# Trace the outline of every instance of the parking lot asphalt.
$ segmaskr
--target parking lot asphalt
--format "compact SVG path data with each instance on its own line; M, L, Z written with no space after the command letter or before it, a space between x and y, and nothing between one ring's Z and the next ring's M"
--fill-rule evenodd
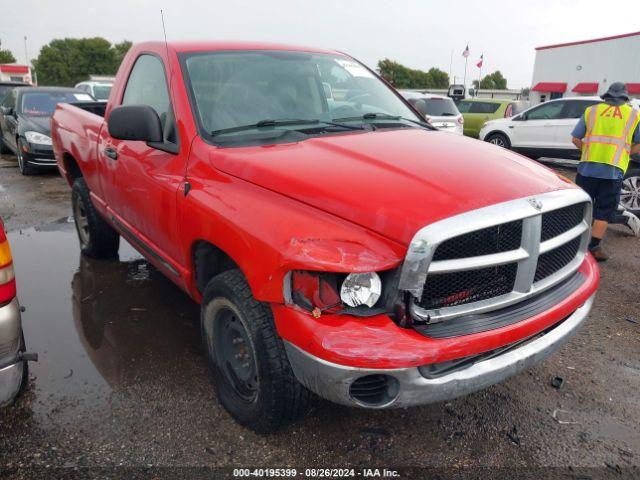
M454 401L411 409L376 411L352 409L321 401L303 421L274 435L260 436L237 425L217 402L207 374L199 336L198 307L123 241L118 261L98 261L81 258L71 216L69 188L55 172L26 178L18 173L13 156L0 157L0 214L5 220L13 253L21 303L27 308L22 320L28 349L39 353L41 359L30 366L30 384L16 404L0 412L0 470L30 479L29 466L43 473L49 468L139 466L366 467L597 467L598 471L619 472L640 464L640 303L638 292L640 265L640 241L618 225L610 229L605 245L612 258L602 269L602 284L593 310L585 326L562 350L540 365L501 384ZM553 376L565 380L558 390L551 385Z

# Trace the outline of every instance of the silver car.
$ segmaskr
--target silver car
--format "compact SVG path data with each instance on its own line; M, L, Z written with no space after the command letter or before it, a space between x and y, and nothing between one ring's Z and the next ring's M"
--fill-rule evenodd
M400 93L414 108L420 112L429 123L440 130L446 131L462 135L463 131L464 120L462 115L457 108L453 100L446 96L407 90L401 90Z
M37 355L25 352L25 345L21 321L21 308L17 299L12 257L1 219L0 222L0 407L11 404L25 385L28 378L26 361L37 359Z

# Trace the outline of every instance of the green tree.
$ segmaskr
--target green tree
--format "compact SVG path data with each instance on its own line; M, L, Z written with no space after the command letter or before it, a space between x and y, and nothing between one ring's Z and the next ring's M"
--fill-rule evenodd
M132 42L127 40L118 43L113 45L113 48L115 51L116 70L119 66L127 53L132 46Z
M380 75L392 85L397 88L419 89L434 88L447 88L449 84L449 78L447 73L434 67L427 72L415 69L411 69L397 62L387 59L378 61L378 71Z
M481 81L480 89L507 89L507 80L502 74L499 70L494 72L483 77ZM475 89L479 88L478 87L478 82L476 79L472 82Z
M5 63L15 63L16 59L10 50L6 49L2 49L1 44L1 40L0 42L0 64Z
M72 86L81 81L88 79L90 74L103 75L111 75L115 74L124 55L131 45L128 40L112 46L110 42L103 38L95 37L78 39L73 38L55 39L41 49L38 56L33 62L38 74L38 81L42 85Z

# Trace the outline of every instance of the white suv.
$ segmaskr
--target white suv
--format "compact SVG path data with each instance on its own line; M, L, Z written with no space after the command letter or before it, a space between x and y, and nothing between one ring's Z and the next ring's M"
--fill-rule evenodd
M581 154L572 143L571 133L575 126L587 107L603 101L598 97L573 97L562 99L554 100L539 104L513 117L488 121L480 130L479 138L494 144L508 148L533 158L548 157L579 160Z
M109 97L110 92L113 86L113 82L86 81L85 82L81 82L76 85L75 88L82 90L88 93L94 97L98 102L107 102Z
M401 90L399 93L432 125L440 130L462 135L464 120L462 115L454 102L451 98L440 95L419 92L408 90Z

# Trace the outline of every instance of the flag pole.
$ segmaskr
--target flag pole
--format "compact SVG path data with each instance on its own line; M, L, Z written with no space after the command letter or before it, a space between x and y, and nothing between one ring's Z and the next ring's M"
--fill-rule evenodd
M482 67L483 63L481 63L479 69L478 87L476 91L476 97L480 96L478 94L480 90L481 81L482 73L481 75L482 69ZM481 62L483 62L483 60L482 58Z
M453 54L454 52L452 48L451 52L450 59L449 80L450 85L451 84L452 76L452 72ZM453 83L455 83L454 81Z
M466 94L466 80L467 70L468 58L468 54L465 58L465 66L463 84L464 84L465 96Z

